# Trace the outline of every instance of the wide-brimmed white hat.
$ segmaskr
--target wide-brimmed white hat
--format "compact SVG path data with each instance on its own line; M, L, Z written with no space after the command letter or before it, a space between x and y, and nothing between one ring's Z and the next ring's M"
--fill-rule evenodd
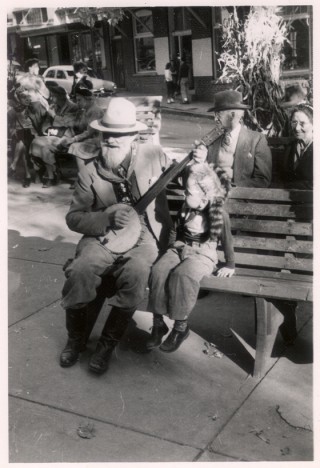
M148 128L146 125L136 120L136 108L134 104L125 98L117 97L119 98L111 98L107 108L102 118L91 122L90 125L92 128L101 132L118 133L122 133L139 132Z

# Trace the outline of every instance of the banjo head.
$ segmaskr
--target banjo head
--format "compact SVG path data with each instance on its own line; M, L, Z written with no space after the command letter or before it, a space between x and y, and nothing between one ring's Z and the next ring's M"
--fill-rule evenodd
M105 234L103 243L106 248L113 253L120 254L125 253L136 245L139 239L141 232L141 225L138 213L136 212L134 208L128 205L120 203L121 204L116 204L109 207L104 211L110 215L115 212L120 208L126 208L129 213L130 217L130 221L124 228L116 229L109 228L106 235Z

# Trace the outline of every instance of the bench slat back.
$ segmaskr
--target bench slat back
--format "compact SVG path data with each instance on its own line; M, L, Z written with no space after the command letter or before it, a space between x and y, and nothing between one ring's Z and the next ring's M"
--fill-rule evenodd
M313 228L312 224L313 214L312 205L313 195L312 191L287 190L283 189L263 189L235 187L231 190L225 208L229 212L234 242L236 266L251 271L256 275L265 271L281 275L290 273L292 277L298 275L306 278L312 276L313 264L312 259L313 249L312 245ZM175 217L183 201L183 192L171 185L167 192L171 214ZM223 261L223 254L220 247L219 258Z

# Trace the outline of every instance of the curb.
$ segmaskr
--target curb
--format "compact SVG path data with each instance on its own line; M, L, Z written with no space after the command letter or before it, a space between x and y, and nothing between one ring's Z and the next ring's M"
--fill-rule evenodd
M211 120L215 121L215 116L206 113L193 111L183 110L165 107L161 107L161 112L164 113L174 115L179 115L195 117Z

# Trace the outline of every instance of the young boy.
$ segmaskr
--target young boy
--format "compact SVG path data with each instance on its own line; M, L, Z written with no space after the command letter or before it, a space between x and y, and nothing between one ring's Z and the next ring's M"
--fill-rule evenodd
M219 168L214 169L207 163L195 163L190 167L190 171L186 182L185 201L178 216L171 243L167 251L152 268L150 280L150 293L148 309L153 313L153 326L151 336L145 345L149 350L160 346L161 351L170 352L176 351L189 334L189 329L187 320L196 302L200 287L200 281L204 276L212 274L218 262L217 251L217 242L221 240L227 264L216 273L218 277L231 277L235 270L233 246L229 217L223 209L223 204L230 188L230 181L224 172ZM163 319L163 315L169 316L174 322L174 326L170 334L161 345L162 339L169 330Z

